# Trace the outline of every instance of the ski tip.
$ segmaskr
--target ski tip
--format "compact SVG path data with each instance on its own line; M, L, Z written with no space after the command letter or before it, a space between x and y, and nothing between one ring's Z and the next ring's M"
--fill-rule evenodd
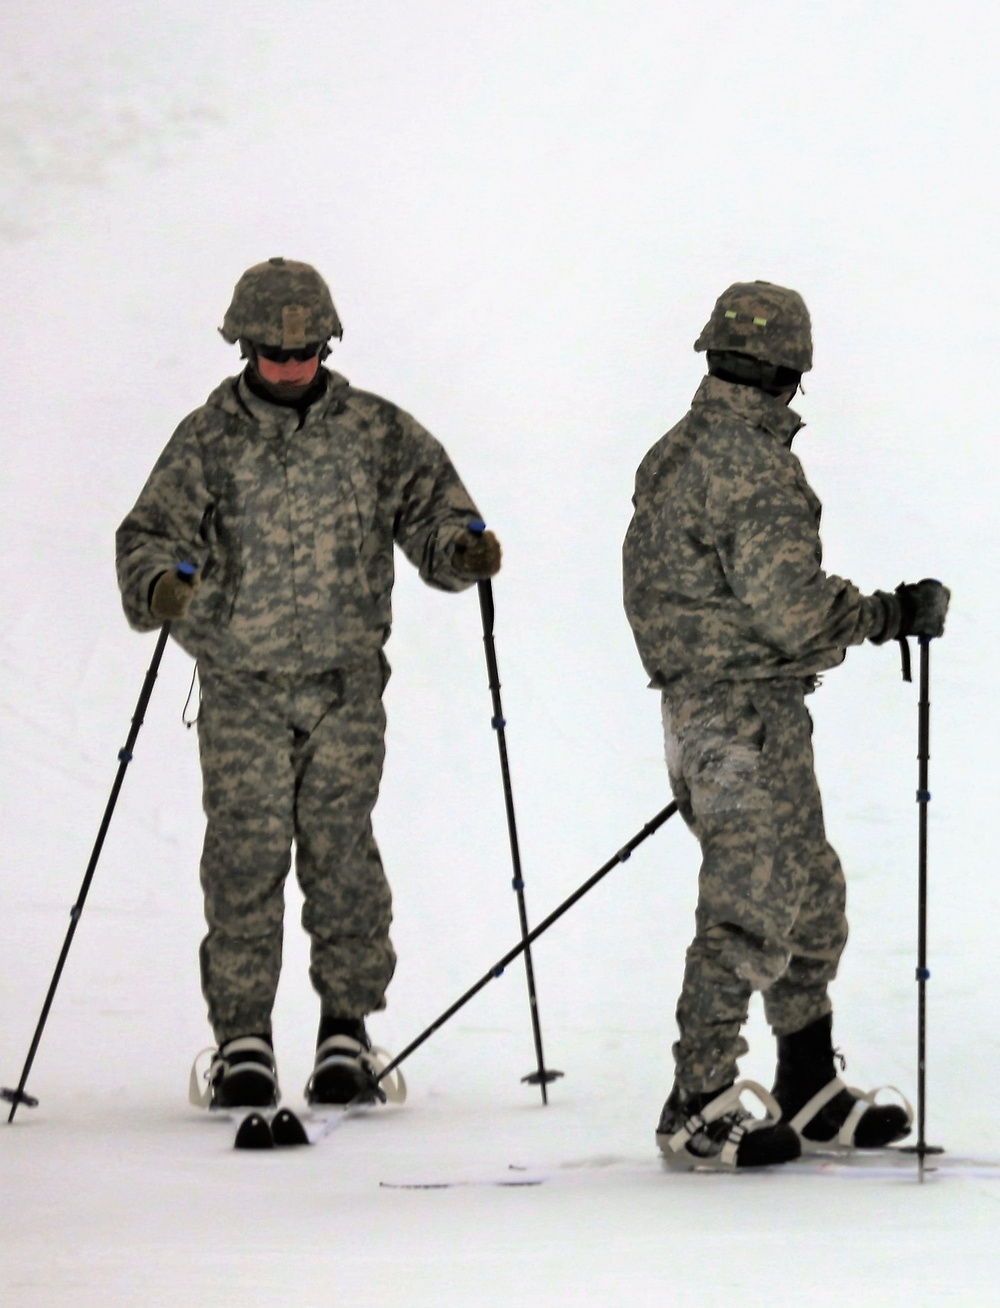
M241 1122L235 1136L234 1143L234 1148L241 1150L260 1150L273 1148L275 1143L270 1124L260 1112L251 1112Z
M304 1125L299 1117L289 1109L283 1108L276 1113L271 1122L270 1128L273 1144L278 1147L291 1147L309 1145L311 1141Z

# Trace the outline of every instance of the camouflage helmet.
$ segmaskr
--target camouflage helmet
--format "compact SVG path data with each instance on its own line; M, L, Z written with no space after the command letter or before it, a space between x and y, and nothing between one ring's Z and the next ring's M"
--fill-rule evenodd
M812 343L810 317L802 297L795 291L764 281L732 284L718 299L711 316L694 345L696 351L724 351L745 354L757 359L803 373L812 368Z
M273 256L267 261L249 268L237 283L220 332L224 339L231 344L243 339L255 344L285 349L294 349L335 336L341 339L343 330L327 284L311 265Z

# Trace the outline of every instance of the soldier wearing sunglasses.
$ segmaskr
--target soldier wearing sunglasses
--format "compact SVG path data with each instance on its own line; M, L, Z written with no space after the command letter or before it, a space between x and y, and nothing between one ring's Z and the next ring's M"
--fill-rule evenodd
M379 396L357 390L323 363L342 326L324 279L308 264L273 257L242 275L220 331L226 341L239 344L247 365L179 425L117 535L118 578L126 614L135 630L150 630L169 619L173 638L196 659L202 688L198 728L207 827L200 871L208 929L200 952L202 985L217 1046L198 1101L218 1108L267 1107L280 1098L270 1022L281 963L283 890L294 846L296 873L304 895L303 924L311 939L310 978L321 1002L316 1062L305 1092L311 1103L338 1104L377 1096L380 1064L365 1027L366 1015L382 1008L396 959L389 938L391 897L371 827L384 756L383 691L390 672L383 651L390 629L395 544L431 586L455 592L499 571L501 550L494 534L472 535L466 525L480 515L441 444L403 410ZM193 585L177 576L177 564L188 559L198 568Z

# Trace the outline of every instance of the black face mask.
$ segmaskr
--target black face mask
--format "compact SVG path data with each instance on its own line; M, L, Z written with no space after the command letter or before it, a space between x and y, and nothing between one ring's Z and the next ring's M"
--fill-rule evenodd
M772 364L747 355L734 352L709 350L707 354L709 374L732 384L747 386L759 389L773 396L797 392L801 379L801 373L785 366Z

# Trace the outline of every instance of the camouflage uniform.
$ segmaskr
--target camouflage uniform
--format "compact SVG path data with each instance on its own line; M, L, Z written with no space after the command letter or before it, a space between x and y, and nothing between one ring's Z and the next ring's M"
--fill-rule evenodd
M209 930L201 951L203 986L218 1043L249 1032L268 1032L280 965L283 888L294 840L297 874L304 893L303 923L312 940L311 977L325 1013L352 1018L381 1007L395 960L389 939L390 895L370 826L383 763L384 715L380 698L389 671L382 650L390 631L394 541L432 586L458 592L473 583L453 566L453 549L477 511L440 444L410 416L380 397L358 391L332 371L323 394L304 411L269 402L250 391L244 376L227 380L176 430L117 536L118 575L126 616L138 631L158 626L148 604L155 578L187 558L199 568L201 583L171 635L197 660L203 689L199 733L207 824L201 871Z
M753 988L763 990L767 1017L777 1034L797 1030L830 1010L827 991L846 939L844 878L837 856L826 840L811 750L811 720L803 702L818 673L843 661L846 647L877 635L887 622L884 601L821 569L820 505L790 447L801 420L783 402L762 390L707 376L699 387L688 415L650 450L637 472L633 517L624 546L625 607L651 686L661 690L669 776L680 810L703 847L695 937L689 949L678 1013L677 1084L688 1092L712 1091L734 1080L745 1043L740 1035Z

